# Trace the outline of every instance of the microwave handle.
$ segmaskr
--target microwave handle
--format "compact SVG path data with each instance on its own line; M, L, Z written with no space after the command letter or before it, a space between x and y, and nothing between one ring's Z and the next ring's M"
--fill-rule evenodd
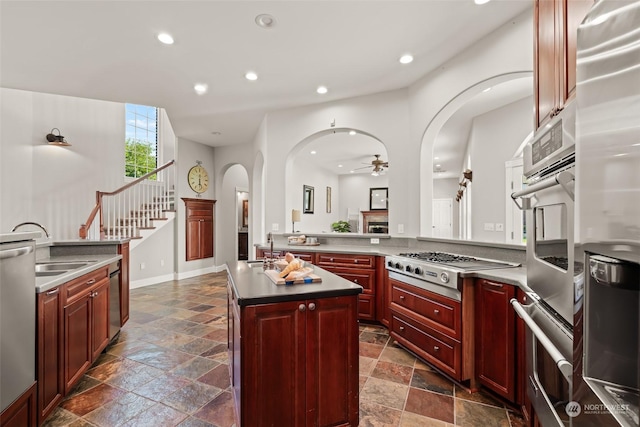
M539 183L531 185L526 188L511 194L511 197L516 205L522 210L530 209L530 202L523 200L523 204L519 204L517 199L554 186L559 185L566 191L572 200L574 200L574 190L568 185L575 180L574 175L567 171L562 171L555 175L552 179L548 179Z
M510 302L519 317L522 318L525 323L552 358L563 375L570 385L572 384L572 374L573 368L571 363L566 360L566 359L549 339L525 310L523 306L518 302L516 298L512 298Z

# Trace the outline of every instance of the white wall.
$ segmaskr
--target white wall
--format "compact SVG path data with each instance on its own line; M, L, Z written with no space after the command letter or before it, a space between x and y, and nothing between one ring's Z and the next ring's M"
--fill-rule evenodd
M296 230L303 234L308 233L331 232L331 224L339 219L339 215L336 202L340 194L338 175L329 172L321 168L312 167L300 162L294 162L290 180L290 184L286 187L290 193L288 196L292 204L292 209L300 210L301 214L301 221L295 224ZM314 213L304 213L303 206L303 185L314 187ZM327 213L326 190L327 185L332 188L332 208L330 213ZM281 224L281 231L292 232L291 213L291 209L287 213L288 222Z
M165 280L172 280L175 269L175 261L174 257L175 243L174 239L175 235L174 227L176 219L172 218L169 223L160 228L155 232L141 241L131 252L130 257L130 281L135 288L138 284L147 284L144 282L154 283L156 278L162 277ZM140 267L144 263L144 269Z
M471 161L471 168L473 172L473 180L467 187L464 197L468 197L467 193L471 193L471 205L472 239L482 241L505 242L505 231L484 231L484 223L494 224L499 223L504 225L506 221L506 203L510 202L505 193L505 162L513 157L521 143L532 130L531 109L533 98L528 97L477 117L473 121L468 147L468 151Z
M375 177L368 174L357 174L353 175L341 175L339 182L339 219L347 221L348 215L348 210L350 209L355 212L368 211L370 207L369 192L370 188L383 188L389 186L388 174ZM358 221L359 230L352 230L352 232L363 232L362 227L362 216L360 215ZM389 189L389 198L393 199L394 196ZM402 209L398 205L395 209Z
M496 83L501 79L508 80L510 74L523 74L530 75L533 68L533 19L531 11L527 11L504 25L417 82L409 88L409 106L412 118L410 134L412 139L419 139L421 143L420 151L414 151L409 154L420 159L419 188L414 194L419 194L420 234L430 236L432 222L432 213L431 200L433 199L432 172L433 143L440 129L457 108L453 108L453 100L461 105L490 85L490 80ZM530 107L530 121L533 122L532 103Z
M196 198L196 193L191 190L188 184L187 177L189 169L196 165L196 161L201 161L209 176L209 188L200 195L202 199L215 200L216 172L214 165L214 148L185 139L179 138L177 149L177 172L176 210L178 219L176 223L176 236L175 263L179 278L189 277L190 275L213 271L215 271L216 257L199 260L186 261L186 253L185 202L180 198ZM219 208L216 203L214 207L214 218Z
M0 121L2 125L0 147L0 191L2 203L0 207L0 232L9 232L14 225L24 221L37 221L47 228L54 239L59 240L78 238L78 229L86 220L95 203L96 190L113 191L124 183L124 161L125 105L118 103L0 88ZM73 146L63 147L47 145L45 137L55 126Z

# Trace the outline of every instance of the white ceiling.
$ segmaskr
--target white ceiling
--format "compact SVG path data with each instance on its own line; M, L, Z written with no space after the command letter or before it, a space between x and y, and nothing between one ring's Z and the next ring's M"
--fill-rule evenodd
M0 5L0 86L42 92L156 106L166 109L178 137L214 146L251 142L266 111L317 103L406 87L484 36L532 6L532 0L496 0L478 7L472 0L241 1L188 0L172 1L57 1L1 0ZM275 16L276 25L268 31L255 25L255 17L263 12ZM161 30L171 33L176 41L170 46L160 44L155 37ZM208 83L209 93L199 96L193 92L194 83ZM416 58L410 65L401 65L397 58L410 51ZM252 83L243 76L250 70L257 72L260 78ZM315 91L317 85L327 85L329 93L319 96ZM360 156L379 154L371 147L363 147Z

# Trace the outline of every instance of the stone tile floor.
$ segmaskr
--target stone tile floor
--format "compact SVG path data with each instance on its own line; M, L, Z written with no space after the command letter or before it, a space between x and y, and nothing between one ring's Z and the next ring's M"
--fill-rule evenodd
M72 392L44 423L49 427L59 426L204 427L211 426L226 427L235 424L232 395L230 391L226 342L226 273L216 273L178 281L174 281L132 290L130 319L119 335L84 376ZM472 394L444 377L391 341L385 328L373 325L360 324L360 426L435 427L456 425L485 427L496 426L524 426L523 418L487 393L481 392Z

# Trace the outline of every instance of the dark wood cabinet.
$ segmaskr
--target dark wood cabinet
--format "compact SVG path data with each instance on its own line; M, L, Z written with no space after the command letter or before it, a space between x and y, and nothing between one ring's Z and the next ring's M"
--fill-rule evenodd
M248 240L248 233L246 232L239 232L238 235L238 260L248 260L249 253Z
M577 29L588 11L592 6L595 0L535 0L534 15L534 65L535 127L539 128L559 112L575 94L576 80L576 53Z
M35 427L37 422L36 405L37 396L36 389L36 382L31 387L20 396L0 414L0 426L5 427Z
M64 329L62 296L61 287L57 287L46 292L37 295L37 371L36 377L38 385L38 423L41 424L50 414L60 402L65 394L63 370L64 348Z
M233 298L233 291L229 288L229 354L231 381L241 426L285 425L290 426L358 426L358 349L357 296L332 297L239 307Z
M515 352L516 340L516 315L510 304L510 300L515 297L515 290L513 286L482 279L477 282L475 292L476 303L475 308L476 344L475 349L476 373L480 384L492 390L510 401L515 403L516 393L516 356Z
M107 345L109 341L109 285L108 268L104 267L68 282L62 286L63 291L64 317L64 340L63 344L64 358L64 393L68 393Z
M392 337L405 347L458 381L466 379L466 374L463 364L462 323L462 306L461 302L415 287L406 284L393 279L388 279L391 289L390 332Z
M358 319L363 320L373 321L377 320L376 315L376 293L377 283L376 256L342 253L318 253L316 256L316 264L321 267L337 275L355 283L363 287L363 292L358 297Z
M186 215L185 213L186 223L185 235L186 241L186 261L209 258L214 256L214 208L215 200L183 198L185 205Z
M118 252L122 257L120 264L119 282L120 298L120 325L122 328L128 320L130 313L130 298L129 265L129 259L130 255L129 250L129 242L119 245Z
M526 350L525 341L526 327L523 319L516 315L516 402L520 407L522 413L527 425L532 425L533 417L533 407L526 390L528 381L526 362ZM529 298L525 292L518 288L516 291L516 297L519 303L523 305L530 304Z

